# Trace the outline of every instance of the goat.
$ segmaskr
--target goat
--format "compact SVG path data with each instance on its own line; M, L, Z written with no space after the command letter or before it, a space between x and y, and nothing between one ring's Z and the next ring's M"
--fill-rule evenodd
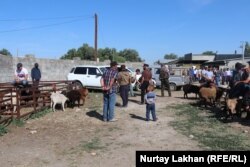
M89 93L87 88L82 88L78 90L80 92L82 101L83 101L83 106L85 104L85 100L88 95L88 93Z
M235 114L236 114L236 107L238 102L236 98L232 99L227 99L227 100L226 104L228 109L227 116L228 118L229 115L232 116Z
M78 108L80 105L81 93L77 90L71 90L69 91L62 91L62 95L63 94L68 98L70 106L74 107L75 105L75 101L79 102L78 103Z
M196 95L196 99L198 94L199 94L200 86L189 84L187 84L183 86L184 96L184 98L188 98L187 94L190 93L195 93Z
M61 104L62 106L63 111L65 111L64 107L65 103L65 102L69 99L62 94L58 93L56 93L52 92L50 97L51 99L51 107L54 112L55 110L55 105L57 104ZM53 109L52 107L53 104Z

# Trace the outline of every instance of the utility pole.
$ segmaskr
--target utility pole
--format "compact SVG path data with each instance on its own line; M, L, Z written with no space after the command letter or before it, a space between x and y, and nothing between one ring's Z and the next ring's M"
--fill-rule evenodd
M245 45L245 41L241 41L242 45L240 46L242 49L242 63L244 63L244 59Z
M96 12L95 15L95 46L94 50L95 48L94 53L94 58L96 62L97 60L97 54L98 56L97 51L97 44L98 36L97 38L98 32L98 18Z

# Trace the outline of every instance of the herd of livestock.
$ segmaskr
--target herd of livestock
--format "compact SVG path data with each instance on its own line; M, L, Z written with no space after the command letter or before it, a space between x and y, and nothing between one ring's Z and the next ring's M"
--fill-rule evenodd
M209 104L213 107L217 107L216 106L220 107L222 111L226 112L226 119L230 118L232 119L236 117L241 117L242 112L247 112L247 117L245 118L249 118L250 112L245 110L246 106L244 106L244 101L243 103L244 98L242 97L230 99L228 97L230 89L227 87L218 87L213 84L209 85L202 85L188 84L183 86L184 96L184 98L188 98L188 93L192 93L196 94L196 99L199 95L199 104L200 106L204 105L206 109L208 103Z
M79 88L75 87L72 83L65 81L55 81L53 82L48 82L40 83L39 86L30 85L27 87L16 87L9 84L0 84L0 123L10 118L16 117L19 118L39 111L45 107L51 107L54 112L55 110L56 104L61 104L63 111L65 103L70 107L74 107L76 101L79 108L80 104L84 105L85 100L88 94L88 88ZM184 98L188 98L188 94L192 93L196 94L196 98L200 98L199 104L207 107L207 103L213 107L219 106L226 114L226 118L233 118L236 116L241 116L241 113L245 111L243 105L243 98L233 99L228 99L228 93L229 89L222 87L217 87L214 85L210 85L208 86L204 85L188 84L183 86ZM34 109L28 113L21 113L22 109L26 107L30 107Z
M0 84L0 123L4 122L14 117L20 118L33 113L40 111L45 108L52 107L53 111L55 111L56 104L61 104L63 111L66 103L70 107L75 106L75 102L77 102L78 108L80 104L84 105L86 98L88 94L88 88L77 88L71 83L67 81L54 81L52 82L42 82L38 85L29 85L24 87L22 86L13 86L10 84ZM24 108L28 108L32 108L30 112L25 112Z

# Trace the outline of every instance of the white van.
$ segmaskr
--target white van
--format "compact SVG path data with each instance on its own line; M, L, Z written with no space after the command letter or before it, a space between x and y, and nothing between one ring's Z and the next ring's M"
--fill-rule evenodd
M103 74L106 69L106 66L87 65L81 65L83 66L79 66L73 67L67 77L68 80L75 80L78 87L84 87L82 86L93 89L101 89L101 85L100 80Z

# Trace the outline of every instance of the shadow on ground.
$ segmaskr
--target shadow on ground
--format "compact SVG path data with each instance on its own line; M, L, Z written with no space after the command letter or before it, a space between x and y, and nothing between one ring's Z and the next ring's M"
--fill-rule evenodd
M86 113L87 116L96 118L100 120L104 120L103 119L102 115L95 110L92 110Z

